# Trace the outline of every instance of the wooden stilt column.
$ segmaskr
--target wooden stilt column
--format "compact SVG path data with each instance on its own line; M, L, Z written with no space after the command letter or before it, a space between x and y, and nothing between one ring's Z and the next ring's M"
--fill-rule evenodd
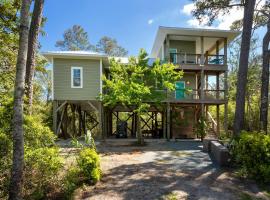
M225 133L228 133L228 91L227 78L228 74L227 76L227 70L224 75L224 88L225 92L224 96L225 100L224 109L224 129Z
M166 139L166 110L164 107L162 114L162 126L163 134L163 138Z
M217 124L217 136L221 135L220 134L220 106L218 105L216 105L216 110Z
M201 36L201 41L200 39L201 45L201 58L200 63L202 67L201 71L201 75L200 79L201 83L200 87L201 86L200 90L201 96L201 100L204 100L204 90L205 84L204 69L205 58L204 53L204 38L205 37Z
M59 101L55 100L53 102L53 130L56 135L57 133L57 120L58 122L57 118L57 114L58 102Z
M167 128L166 134L167 133L166 135L168 140L170 140L171 132L171 111L170 104L171 103L167 102L167 113L166 111L167 115L166 117L167 119L167 124L166 122Z
M100 135L102 140L105 140L106 138L104 127L104 110L102 102L99 102L99 116L98 114L99 118L99 123Z
M111 108L108 112L108 135L111 136L112 136L112 112Z

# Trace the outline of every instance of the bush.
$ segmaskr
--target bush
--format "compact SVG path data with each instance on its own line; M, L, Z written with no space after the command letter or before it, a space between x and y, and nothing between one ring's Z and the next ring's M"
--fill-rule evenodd
M205 119L203 118L205 117L201 117L198 121L195 127L195 132L200 139L203 140L204 138L207 134L207 124Z
M48 192L50 186L56 182L54 181L58 181L58 174L63 165L63 161L59 154L58 148L54 147L41 147L43 148L34 149L30 148L26 148L25 155L25 181L24 192L25 198L32 199L40 199L45 197Z
M79 168L85 177L91 182L95 183L100 180L101 176L100 163L99 155L97 154L95 150L89 148L85 148L79 153L79 157L77 159L77 163Z
M99 156L94 149L90 148L86 148L81 150L77 159L77 165L70 167L65 175L64 182L64 189L65 197L69 199L71 198L71 196L75 189L76 189L85 183L91 183L95 184L96 182L100 180L101 176L100 163Z
M54 142L56 138L55 134L52 132L48 126L44 126L44 125L40 117L38 116L25 116L24 123L24 129L25 133L24 134L25 140L25 144L26 146L34 148L47 147L53 146L55 144Z
M9 137L5 134L0 132L0 199L4 199L4 197L6 197L8 193L8 189L10 173L11 161L11 154L12 142Z
M256 132L248 132L242 131L240 138L234 140L232 144L233 144L232 153L234 158L236 162L240 167L241 171L243 174L255 179L258 181L266 183L266 182L270 182L270 135L265 135L264 133Z
M65 176L64 181L64 192L66 197L69 198L71 198L70 197L76 188L77 189L82 183L81 170L76 166L72 166L74 167L69 168Z

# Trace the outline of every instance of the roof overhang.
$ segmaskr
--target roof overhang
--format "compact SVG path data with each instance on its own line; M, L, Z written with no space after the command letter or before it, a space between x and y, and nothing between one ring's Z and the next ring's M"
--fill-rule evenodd
M151 57L156 58L161 47L167 35L171 35L177 37L177 36L181 36L183 40L193 40L192 37L200 37L200 36L216 38L227 38L228 44L241 34L241 32L239 31L224 30L214 29L208 29L188 28L168 27L164 27L160 26L158 30L152 49L151 53Z
M98 60L103 59L101 60L105 62L105 64L109 62L108 56L105 54L93 52L83 51L49 51L45 52L40 53L51 63L54 58L58 58L75 59L87 59Z

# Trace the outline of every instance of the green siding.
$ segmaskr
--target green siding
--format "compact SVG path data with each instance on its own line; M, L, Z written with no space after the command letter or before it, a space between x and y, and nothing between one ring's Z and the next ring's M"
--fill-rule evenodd
M174 40L170 40L170 48L176 48L178 53L184 53L191 54L195 54L196 50L196 42L194 41L190 41Z
M185 81L186 84L188 80L190 84L188 86L187 84L185 85L186 89L196 89L196 78L195 74L185 73L184 74L184 75L182 79L179 81Z
M100 92L100 60L78 59L54 58L53 68L54 70L53 78L54 80L54 99L57 100L96 100L96 98ZM71 67L83 67L83 88L71 88Z

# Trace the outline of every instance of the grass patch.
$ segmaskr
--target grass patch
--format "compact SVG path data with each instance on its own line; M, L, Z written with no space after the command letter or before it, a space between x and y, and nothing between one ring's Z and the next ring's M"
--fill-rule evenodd
M161 199L162 200L177 200L177 194L173 192L172 192L168 194L163 196Z

